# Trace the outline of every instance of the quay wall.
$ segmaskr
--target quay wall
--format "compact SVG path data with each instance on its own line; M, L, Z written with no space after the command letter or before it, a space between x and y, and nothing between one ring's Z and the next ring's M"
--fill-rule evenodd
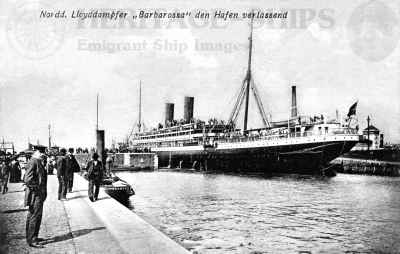
M88 197L88 182L75 172L74 183L74 191L67 194L67 200L63 201L58 200L58 181L56 175L49 175L47 183L48 196L45 202L42 223L39 234L43 239L44 248L33 249L27 244L25 234L26 214L28 209L24 205L24 187L22 182L9 184L9 192L4 195L0 195L0 253L30 253L34 254L63 253L94 253L99 254L122 253L149 254L163 254L167 253L180 254L191 254L180 243L176 242L147 222L134 212L109 196L104 189L100 187L99 198L96 202L91 202ZM135 195L130 199L131 205L135 205Z
M152 254L174 253L179 254L187 254L191 253L182 246L157 229L126 207L108 195L103 188L100 188L99 200L93 203L87 198L85 200L88 205L104 225L107 230L118 243L125 253ZM81 190L74 194L78 197L87 197L87 181L79 175L75 173L75 179L76 189ZM99 241L104 241L101 239L96 239ZM82 253L78 251L77 253Z
M382 161L368 160L339 157L330 163L336 165L336 169L339 173L356 174L375 175L382 176L391 176L396 177L400 176L400 163L396 162Z
M113 154L107 154L113 158L113 170L153 170L158 168L158 158L156 154L152 153L117 153ZM77 161L83 169L91 158L91 154L83 153L85 154L75 154Z
M369 150L371 151L361 150L351 151L341 156L343 157L353 159L375 160L382 161L400 162L400 149L380 149L378 150Z

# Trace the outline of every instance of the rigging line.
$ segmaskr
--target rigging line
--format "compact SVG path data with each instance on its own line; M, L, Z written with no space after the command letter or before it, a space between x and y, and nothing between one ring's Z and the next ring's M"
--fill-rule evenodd
M262 104L255 88L253 87L252 86L253 93L257 103L257 106L259 110L259 112L263 121L263 124L266 126L264 127L268 127L269 124L264 111L262 107Z
M242 106L245 93L245 85L243 85L243 89L240 95L237 99L236 106L234 110L231 118L230 121L236 123L236 120Z
M238 88L235 93L230 99L229 101L229 105L233 104L233 102L237 103L237 100L239 96L242 91L243 87L241 86L239 87Z
M238 107L240 103L241 98L243 95L245 91L245 81L243 81L242 84L241 89L240 87L239 95L237 96L234 108L233 112L234 111L235 113L238 109L239 111Z
M245 95L244 97L245 93L243 93L240 99L240 103L239 104L238 109L235 114L233 121L233 122L237 122L236 121L240 111L241 106L242 107L244 101Z
M236 122L236 117L239 113L242 106L243 100L245 96L246 92L245 89L246 91L246 85L244 83L243 87L243 90L241 92L240 97L239 95L236 105L237 103L235 110L234 117Z
M239 92L239 94L236 99L235 104L229 118L229 121L232 121L234 117L240 109L240 106L238 109L238 107L240 103L240 101L241 101L245 91L245 84L244 82L246 81L243 81L241 88Z
M128 140L128 142L131 137L134 131L134 127L135 129L134 125L131 129L131 130L127 138Z
M265 112L264 107L261 100L258 90L253 80L251 80L251 87L253 91L254 96L256 100L258 108L264 124L266 127L270 127L270 125Z

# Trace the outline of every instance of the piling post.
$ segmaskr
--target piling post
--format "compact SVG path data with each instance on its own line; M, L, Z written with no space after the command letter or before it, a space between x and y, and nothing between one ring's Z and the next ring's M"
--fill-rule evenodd
M96 130L96 144L97 152L99 156L100 161L102 162L103 166L105 166L106 158L107 156L105 152L105 134L104 130Z
M292 86L292 101L291 114L291 118L293 118L297 117L297 99L296 90L296 86Z

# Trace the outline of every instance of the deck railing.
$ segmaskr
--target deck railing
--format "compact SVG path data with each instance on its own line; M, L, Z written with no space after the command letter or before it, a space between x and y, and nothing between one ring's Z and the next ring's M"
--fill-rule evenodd
M185 143L174 141L176 142L158 142L157 147L175 147L192 146L201 145L216 146L220 143L233 143L254 141L267 140L274 140L291 139L307 137L333 136L340 135L355 135L359 133L356 129L346 128L337 128L335 129L331 129L327 132L323 129L320 131L314 131L298 132L284 133L270 134L266 134L243 136L221 136L208 137L206 141L200 140L190 140L189 142ZM147 144L141 144L144 146L150 146ZM154 144L150 145L154 147Z
M357 130L348 128L339 128L335 129L330 129L327 133L323 130L320 132L310 131L302 132L280 133L272 135L252 135L243 137L214 137L213 142L225 143L238 142L243 142L263 140L269 140L288 139L304 137L309 137L313 136L317 137L322 136L347 135L353 135L357 134Z

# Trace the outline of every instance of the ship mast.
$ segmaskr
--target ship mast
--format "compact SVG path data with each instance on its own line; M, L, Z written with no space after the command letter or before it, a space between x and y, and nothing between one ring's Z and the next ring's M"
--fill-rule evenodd
M142 127L141 118L142 118L141 115L142 111L141 113L142 110L141 109L142 104L141 106L142 103L141 98L141 81L140 79L139 88L139 118L137 126L138 128L138 132L141 132L141 125Z
M252 49L252 42L253 28L253 24L254 16L252 16L251 23L251 28L249 40L249 48L248 67L247 72L245 80L246 84L246 88L245 92L246 96L245 107L244 116L244 120L243 131L247 131L248 114L249 100L249 96L251 80L252 79L251 74L251 69Z
M48 127L48 148L50 152L51 149L51 125L49 122Z
M249 46L248 65L247 72L241 87L233 109L230 115L228 122L231 123L235 123L240 111L240 110L245 100L244 116L244 120L243 131L246 132L247 130L249 105L250 89L251 88L253 94L262 120L265 127L270 127L270 125L266 114L264 108L260 95L256 86L253 79L251 70L252 58L253 30L253 26L254 16L252 16L251 23L251 29L249 39Z
M139 86L139 114L138 121L136 126L138 127L138 132L141 132L143 123L142 122L142 105L141 94L142 96L141 89L141 81L140 79ZM135 124L134 124L131 129L128 136L127 137L127 143L129 143L129 140L133 134L135 129Z
M99 104L99 95L97 92L96 110L96 130L98 130L98 118Z

